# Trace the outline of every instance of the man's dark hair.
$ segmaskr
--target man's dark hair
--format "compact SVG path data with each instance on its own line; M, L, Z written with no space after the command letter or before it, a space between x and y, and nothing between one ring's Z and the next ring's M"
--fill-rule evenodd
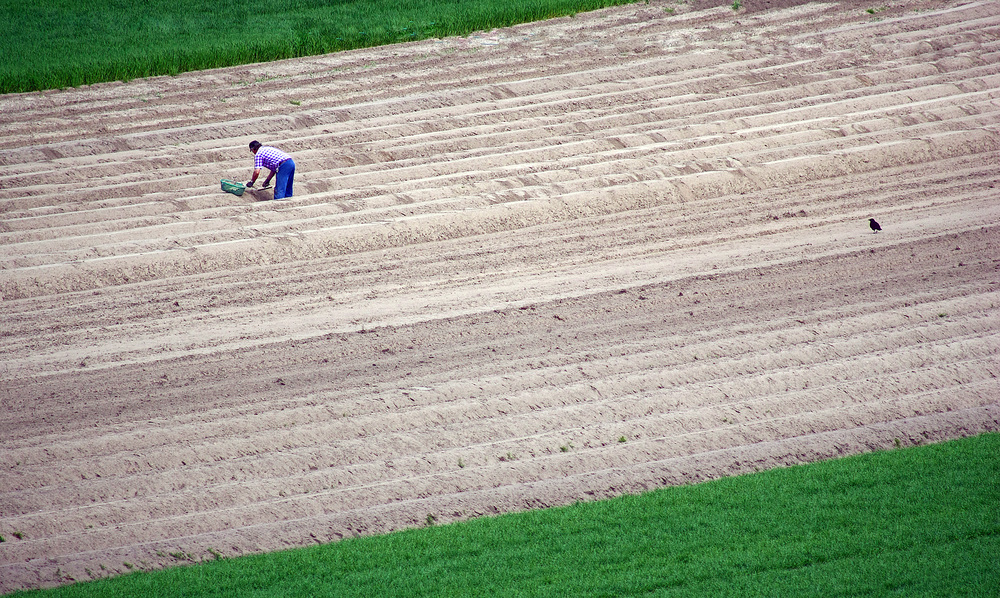
M251 150L255 150L263 145L258 141L256 140L249 142L249 147Z

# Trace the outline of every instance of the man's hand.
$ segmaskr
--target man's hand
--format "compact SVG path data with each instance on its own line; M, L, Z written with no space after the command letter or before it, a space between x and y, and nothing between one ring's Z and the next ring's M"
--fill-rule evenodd
M249 181L246 183L246 187L248 188L253 187L254 182L253 181Z

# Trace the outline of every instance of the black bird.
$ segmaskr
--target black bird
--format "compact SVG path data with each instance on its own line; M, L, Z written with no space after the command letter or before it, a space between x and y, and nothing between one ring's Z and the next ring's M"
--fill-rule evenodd
M869 221L870 228L876 233L882 230L880 224L877 222L872 218L870 218Z

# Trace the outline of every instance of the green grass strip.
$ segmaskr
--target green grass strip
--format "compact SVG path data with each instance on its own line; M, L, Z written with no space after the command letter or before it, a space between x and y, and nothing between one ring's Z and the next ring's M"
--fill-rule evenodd
M335 52L394 43L458 35L630 3L634 0L145 0L0 0L0 16L10 33L0 37L0 93L25 92L137 78Z
M875 453L594 502L355 539L298 550L236 558L73 585L24 596L290 597L321 596L572 596L576 597L669 596L996 596L1000 585L1000 434L988 434L947 443Z

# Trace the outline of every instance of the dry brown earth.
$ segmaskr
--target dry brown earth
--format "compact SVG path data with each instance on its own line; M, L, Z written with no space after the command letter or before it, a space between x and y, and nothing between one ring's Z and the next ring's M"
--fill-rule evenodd
M226 555L277 549L424 524L603 497L764 468L1000 430L1000 189L1000 2L907 0L860 3L751 2L749 9L657 1L454 39L76 89L0 97L0 353L0 592ZM292 152L298 165L295 197L274 203L263 190L238 197L220 192L219 178L247 179L253 137ZM877 217L885 231L870 232L867 218Z

